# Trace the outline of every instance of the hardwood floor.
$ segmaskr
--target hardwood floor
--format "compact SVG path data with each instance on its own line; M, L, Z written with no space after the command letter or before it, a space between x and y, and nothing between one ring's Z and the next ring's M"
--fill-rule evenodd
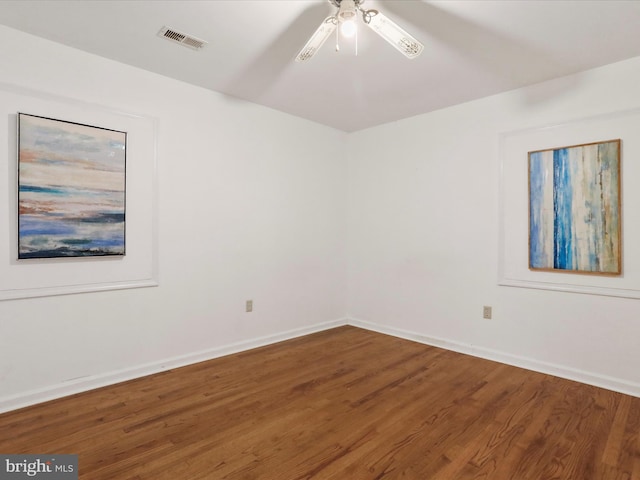
M77 453L81 480L133 479L178 480L218 479L300 480L305 479L366 480L391 479L604 480L640 479L640 399L629 396L352 327L343 327L108 387L0 415L0 453Z

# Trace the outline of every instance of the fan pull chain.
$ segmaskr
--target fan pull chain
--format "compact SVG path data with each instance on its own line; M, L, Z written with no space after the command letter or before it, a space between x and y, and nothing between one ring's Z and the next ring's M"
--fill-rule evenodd
M338 20L337 24L336 33L336 52L339 52L340 49L339 44L339 37L340 27L340 23Z
M356 28L355 33L355 56L358 56L358 28Z

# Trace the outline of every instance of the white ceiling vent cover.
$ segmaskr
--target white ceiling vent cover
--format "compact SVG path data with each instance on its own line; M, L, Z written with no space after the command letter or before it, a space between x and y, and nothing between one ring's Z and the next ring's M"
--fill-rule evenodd
M188 34L183 33L176 30L170 27L165 26L158 32L158 36L162 37L175 43L177 43L194 50L199 50L203 48L208 42Z

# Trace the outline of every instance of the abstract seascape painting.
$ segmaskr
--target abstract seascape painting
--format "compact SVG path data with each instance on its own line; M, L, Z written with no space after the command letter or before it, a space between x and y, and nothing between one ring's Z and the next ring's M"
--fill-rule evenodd
M18 122L18 259L125 255L125 195L126 133L114 130L19 113Z
M620 275L622 270L621 251L620 139L602 142L529 152L529 269L537 270L606 275Z

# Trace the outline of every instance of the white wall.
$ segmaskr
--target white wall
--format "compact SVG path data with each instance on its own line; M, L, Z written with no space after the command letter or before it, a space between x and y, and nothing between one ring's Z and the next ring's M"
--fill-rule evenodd
M0 301L0 410L180 364L341 323L347 315L354 324L574 378L640 395L640 303L636 300L497 286L499 133L640 106L640 58L577 75L348 135L325 127L0 27L0 82L154 117L158 120L160 287ZM633 179L625 179L625 222L635 222L634 206L640 203ZM0 149L0 168L7 169L14 156ZM482 305L493 305L494 320L481 320ZM244 313L244 300L254 299L255 313ZM7 185L0 185L0 198L8 199Z
M158 122L159 287L4 301L0 301L0 410L194 360L306 332L343 320L346 309L345 211L346 193L345 133L49 42L0 26L0 82L156 118ZM6 171L15 159L14 153L0 148L0 167ZM10 185L0 185L0 208L5 208ZM245 299L254 299L254 313L244 313ZM2 254L0 261L8 261L8 255Z
M349 171L349 216L348 255L349 315L357 324L443 346L640 395L640 304L639 300L498 286L499 168L499 135L506 132L640 107L640 57L584 73L351 134L348 141ZM637 178L625 177L625 167L640 159L623 157L624 223L636 222L640 195ZM482 320L482 305L493 305L493 320ZM640 239L624 237L627 252L638 247ZM625 264L625 271L636 273L640 265ZM623 139L623 143L638 142L635 135ZM524 182L520 187L525 196L527 186Z

